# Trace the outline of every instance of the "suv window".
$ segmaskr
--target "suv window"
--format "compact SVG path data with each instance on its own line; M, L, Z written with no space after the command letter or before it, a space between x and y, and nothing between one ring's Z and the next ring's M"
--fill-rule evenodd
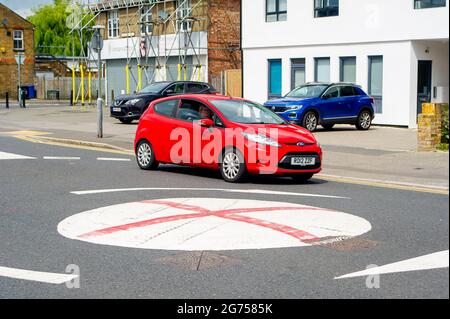
M187 86L187 92L192 93L198 93L203 91L209 88L205 85L197 83L188 83Z
M342 88L341 86L341 91L340 95L341 97L345 97L354 96L355 95L354 90L355 89L351 86L343 86Z
M154 107L155 112L162 115L172 117L174 116L176 109L178 105L179 100L169 100L171 101L167 101L156 104Z
M327 90L326 93L324 93L323 97L328 98L335 98L339 97L339 94L340 88L337 86L333 87L332 87Z
M166 94L180 94L184 93L184 83L177 83L168 87L165 91Z

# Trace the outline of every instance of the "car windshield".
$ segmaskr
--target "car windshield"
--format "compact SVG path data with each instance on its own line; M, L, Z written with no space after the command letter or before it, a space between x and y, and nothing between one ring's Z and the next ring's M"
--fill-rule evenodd
M285 120L284 120L276 114L272 112L264 107L258 104L251 102L243 100L211 100L210 102L230 121L238 123L247 124L286 124Z
M157 82L152 84L151 84L140 91L140 93L159 93L168 86L169 82Z
M286 97L303 98L310 98L319 97L325 90L328 86L329 85L304 85L306 86L302 86L298 87L286 95Z

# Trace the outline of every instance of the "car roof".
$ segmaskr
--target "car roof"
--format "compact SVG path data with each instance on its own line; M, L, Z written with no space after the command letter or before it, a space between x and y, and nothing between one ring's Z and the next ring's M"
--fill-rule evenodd
M226 95L216 94L181 94L183 95L179 95L175 96L178 98L185 99L194 99L201 100L205 102L212 100L232 100L241 101L245 100L245 99L237 97L225 96Z

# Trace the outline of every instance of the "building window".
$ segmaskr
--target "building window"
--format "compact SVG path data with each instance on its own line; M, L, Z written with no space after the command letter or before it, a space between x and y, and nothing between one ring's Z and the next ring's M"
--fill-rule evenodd
M23 31L24 30L14 30L13 33L13 49L16 50L24 50Z
M115 38L119 36L119 11L117 10L113 10L108 12L108 37L111 38Z
M330 58L315 58L315 81L318 82L330 82Z
M141 22L140 20L141 26L141 34L151 34L153 30L153 25L151 24L152 20L152 11L150 7L146 6L144 6L141 10Z
M286 21L287 19L287 0L266 0L266 22Z
M274 98L281 97L282 91L282 61L281 59L278 59L274 60L269 60L269 99Z
M314 6L315 16L316 18L321 17L339 16L339 0L314 0Z
M431 8L438 7L445 7L446 5L446 0L414 0L414 8L417 9Z
M383 56L369 56L369 73L368 90L368 94L372 96L375 101L374 108L376 113L382 113L382 108L383 86Z
M303 58L301 59L292 59L291 62L291 88L292 90L306 82L305 67L305 59Z
M183 32L190 32L192 29L192 21L187 20L187 18L191 15L192 5L191 0L177 0L176 7L177 5L177 10L176 14L177 20L177 30Z
M343 82L352 83L356 83L356 57L341 57L340 60L340 81Z

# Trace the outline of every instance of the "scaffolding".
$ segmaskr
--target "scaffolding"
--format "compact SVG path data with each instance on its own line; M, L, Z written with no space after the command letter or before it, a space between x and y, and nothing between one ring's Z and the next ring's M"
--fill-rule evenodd
M89 42L92 35L91 28L93 24L106 26L104 38L113 39L122 39L121 45L126 47L126 53L123 57L126 61L123 73L125 81L125 93L130 94L132 83L138 92L143 88L144 81L148 84L158 81L172 81L179 80L208 81L207 66L207 61L208 49L206 41L202 36L202 31L208 32L211 20L209 11L208 0L72 0L73 17L75 18L71 26L72 42L77 33L81 48L80 59L80 66L78 70L73 69L73 100L75 105L79 100L83 106L86 97L89 101L91 96L90 84L91 74L95 69L101 73L102 65L98 66L96 60L90 58ZM239 51L239 46L234 43L227 43L227 47L213 49L217 50L227 50L231 52ZM82 79L79 88L76 90L75 77L84 79L86 71L88 75L87 93ZM114 25L114 17L110 20L109 15L113 12L120 12L120 20ZM114 34L110 34L110 28L115 29ZM231 28L235 27L231 22Z

